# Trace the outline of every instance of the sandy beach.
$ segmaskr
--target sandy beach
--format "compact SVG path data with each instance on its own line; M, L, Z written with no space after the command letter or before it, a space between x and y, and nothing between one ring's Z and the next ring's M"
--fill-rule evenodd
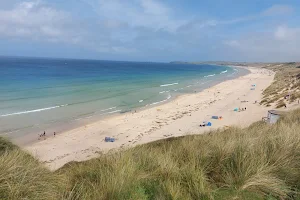
M225 128L232 125L237 126L244 127L266 116L268 108L259 105L255 101L259 102L262 96L262 90L269 86L273 80L275 73L266 69L247 67L251 73L241 77L223 82L199 93L183 95L168 103L147 109L134 113L127 113L112 117L65 132L55 136L49 136L45 139L24 147L28 151L52 170L58 169L68 162L73 161L83 161L95 157L101 152L106 152L113 149L125 148L165 138L180 136L188 134L200 134L210 130L221 128ZM203 121L211 121L212 127L200 127ZM105 142L104 137L115 137L115 142ZM246 108L247 111L235 112L233 108ZM222 120L211 119L212 115L222 116ZM255 90L251 90L251 84L256 84Z

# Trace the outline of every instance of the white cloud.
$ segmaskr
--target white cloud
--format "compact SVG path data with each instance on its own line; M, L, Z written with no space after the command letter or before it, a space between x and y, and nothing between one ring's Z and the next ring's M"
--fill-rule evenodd
M285 41L289 40L290 41L295 40L299 38L300 40L300 28L290 28L286 26L278 26L274 32L274 37L278 40L287 40Z
M239 47L240 46L240 42L236 40L225 40L227 41L223 41L223 44L227 45L231 47Z
M248 25L253 21L257 22L275 18L274 16L288 14L293 12L293 8L287 5L274 5L264 11L231 19L218 19L213 16L209 19L199 19L195 17L191 20L188 15L178 17L171 6L162 1L156 0L80 0L89 4L98 17L86 19L77 18L66 12L49 5L42 0L33 0L9 6L0 7L0 37L19 38L26 40L40 40L59 43L69 43L97 52L105 54L113 54L135 55L147 57L153 55L163 58L165 54L176 55L192 55L196 57L201 47L214 46L213 51L223 50L223 54L244 55L239 57L247 60L248 56L268 58L272 55L279 59L281 55L288 57L295 57L296 45L300 46L300 40L298 36L300 32L298 28L291 28L283 25L270 30L266 28L253 30L251 34L239 28L238 23ZM227 30L231 27L237 28L235 32Z
M138 0L134 1L114 0L107 1L105 0L81 0L92 6L101 19L106 20L114 20L120 23L125 23L132 27L142 27L149 28L157 30L161 29L165 29L171 31L175 31L177 27L178 27L186 21L175 19L171 9L162 3L158 1L154 0Z
M264 15L281 15L290 14L294 12L294 8L288 5L274 5L272 6L263 12Z
M12 9L2 10L0 8L0 23L2 28L0 30L0 36L11 37L25 38L38 39L49 39L64 40L69 37L68 32L63 26L71 20L68 14L64 12L50 7L40 1L29 1L16 4Z
M275 28L271 30L262 32L256 32L254 31L246 34L240 35L240 39L238 40L227 41L225 47L223 51L231 55L232 58L238 58L239 60L254 61L276 62L287 61L299 61L300 55L299 47L300 45L300 28L293 28L283 25ZM236 44L240 44L237 47ZM237 48L231 48L235 46Z
M275 38L283 40L287 38L288 32L287 28L282 26L281 26L277 28L274 33Z

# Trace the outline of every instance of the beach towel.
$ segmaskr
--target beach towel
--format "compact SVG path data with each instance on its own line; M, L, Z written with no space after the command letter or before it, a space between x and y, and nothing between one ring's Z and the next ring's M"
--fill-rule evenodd
M107 137L105 137L105 142L114 142L115 140L115 138Z

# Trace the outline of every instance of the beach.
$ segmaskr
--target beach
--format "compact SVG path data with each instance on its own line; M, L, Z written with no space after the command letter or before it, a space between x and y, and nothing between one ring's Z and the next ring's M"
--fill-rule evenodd
M234 126L245 127L265 116L270 108L264 107L255 102L259 102L262 97L262 91L268 87L273 81L275 73L266 69L259 68L245 67L250 73L232 80L225 81L198 93L182 95L167 103L136 112L132 112L114 116L103 119L94 123L88 124L72 130L61 133L55 137L51 134L47 135L45 140L41 140L37 142L24 147L22 147L52 170L56 170L71 161L82 161L96 157L101 153L107 152L110 150L126 148L165 138L181 136L189 134L200 134L212 130ZM211 122L213 126L199 127L204 121ZM115 142L104 142L105 137L111 137L115 138ZM237 112L233 111L236 108L246 108L246 111ZM211 119L213 116L222 116L222 119ZM251 90L253 84L255 84L254 90Z
M23 146L36 141L37 136L44 132L51 133L61 133L122 113L126 113L159 105L173 100L182 95L198 92L226 80L232 79L250 73L246 70L225 66L201 64L182 64L116 61L87 60L65 59L43 59L33 58L29 59L21 58L0 58L0 83L0 136L6 137L18 145Z

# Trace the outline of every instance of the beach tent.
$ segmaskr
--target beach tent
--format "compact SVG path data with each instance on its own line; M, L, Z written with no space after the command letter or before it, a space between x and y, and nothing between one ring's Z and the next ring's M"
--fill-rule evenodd
M212 116L212 119L219 119L219 117L217 116Z
M282 111L273 110L269 110L268 113L267 122L271 124L272 124L276 123L279 119L280 117L284 115L284 112Z
M209 122L205 125L208 126L212 126L212 124L213 123Z
M256 87L256 84L253 84L252 87Z
M238 108L234 108L234 111L238 111L239 109Z

